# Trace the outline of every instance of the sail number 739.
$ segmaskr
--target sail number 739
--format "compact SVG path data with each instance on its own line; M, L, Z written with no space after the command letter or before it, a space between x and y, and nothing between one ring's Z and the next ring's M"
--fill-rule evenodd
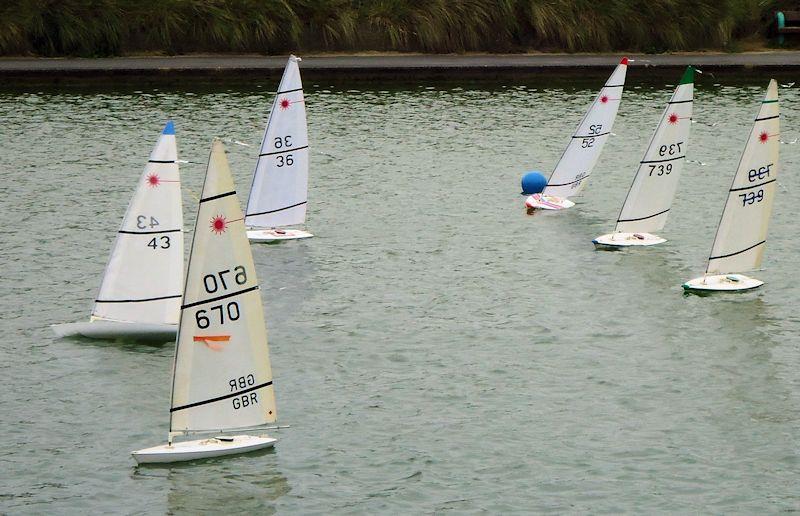
M739 196L742 200L742 206L744 207L755 203L760 202L764 199L764 189L759 189L758 191L752 192L748 192L743 194L739 194Z
M210 306L208 309L200 309L196 311L195 315L197 327L204 330L211 325L212 320L218 321L219 325L224 325L226 322L235 321L240 318L240 311L238 302L233 301ZM212 294L226 290L234 285L244 285L247 281L247 274L244 266L238 265L232 269L228 269L203 276L203 285L206 292Z

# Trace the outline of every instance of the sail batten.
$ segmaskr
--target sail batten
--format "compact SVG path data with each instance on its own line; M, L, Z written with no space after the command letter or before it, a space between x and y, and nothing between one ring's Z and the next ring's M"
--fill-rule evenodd
M126 212L116 238L92 312L92 318L100 320L174 325L178 323L181 287L183 282L183 227L180 179L175 134L172 122L168 122L151 153Z
M651 137L619 214L615 232L636 233L650 233L662 229L666 223L685 161L689 141L693 104L693 69L690 65L686 70L679 84L675 89Z
M608 80L595 98L573 134L570 141L555 167L542 194L564 198L578 194L585 184L598 160L604 146L610 135L618 110L624 87L628 59L624 58L616 68Z
M246 226L254 228L271 228L305 223L308 193L309 150L304 96L297 57L290 55L273 103L258 156L246 209Z
M766 242L769 222L777 189L777 179L780 167L779 162L780 131L777 81L773 79L769 84L765 98L755 119L729 191L707 265L706 274L725 274L758 269L761 265Z
M276 411L264 316L259 287L241 210L222 143L216 139L213 144L198 211L181 308L181 315L175 359L170 417L170 431L187 433L212 429L221 431L260 426L275 421Z

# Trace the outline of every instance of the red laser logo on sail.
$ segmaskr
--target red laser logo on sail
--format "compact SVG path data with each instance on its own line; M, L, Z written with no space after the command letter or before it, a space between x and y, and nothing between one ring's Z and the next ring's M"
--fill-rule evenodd
M151 174L146 177L146 180L149 187L158 187L161 182L161 181L158 175L154 173Z
M677 124L677 123L679 119L678 115L675 113L673 113L669 115L668 122L673 125Z
M284 99L281 99L279 104L281 109L284 110L288 109L291 105L291 102L286 98L282 98Z
M767 142L769 138L768 132L764 131L760 133L759 138L759 142L763 144Z
M217 215L211 219L210 223L210 227L213 232L219 235L225 232L227 228L228 223L226 219L223 215Z
M609 100L608 96L604 95L600 98L601 103L607 103Z
M224 347L225 344L229 343L230 339L230 335L215 335L211 336L194 336L193 339L194 342L201 342L205 344L205 346L214 351L221 351Z

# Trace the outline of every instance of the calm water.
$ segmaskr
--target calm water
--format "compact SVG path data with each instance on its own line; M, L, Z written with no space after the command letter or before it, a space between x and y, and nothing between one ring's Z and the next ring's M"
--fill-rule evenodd
M701 298L682 294L680 283L701 274L733 173L768 78L701 76L688 159L679 192L661 247L630 252L595 252L590 239L611 229L644 147L680 72L654 80L645 69L633 67L612 137L578 207L565 212L526 216L518 180L525 169L550 171L604 76L571 82L544 77L510 83L424 83L391 88L385 84L306 81L312 155L309 227L318 237L307 241L253 248L268 319L280 423L278 447L267 453L173 467L137 469L128 452L166 440L173 347L55 339L48 325L87 319L116 229L151 148L167 116L176 122L184 182L187 229L192 225L211 137L215 135L250 145L230 145L230 158L243 203L276 80L259 83L101 84L70 86L6 85L0 95L2 158L2 261L0 405L0 513L191 513L205 511L295 514L580 512L607 513L775 513L800 509L800 318L798 311L800 248L795 212L800 200L800 143L781 145L782 172L764 270L753 274L767 283L755 293ZM799 87L781 89L784 141L797 140Z

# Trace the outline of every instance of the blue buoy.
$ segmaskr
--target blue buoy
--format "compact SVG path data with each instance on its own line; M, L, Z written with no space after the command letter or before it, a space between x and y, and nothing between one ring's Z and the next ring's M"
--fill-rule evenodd
M547 183L547 179L540 171L531 171L524 174L521 180L522 194L529 195L542 192Z

